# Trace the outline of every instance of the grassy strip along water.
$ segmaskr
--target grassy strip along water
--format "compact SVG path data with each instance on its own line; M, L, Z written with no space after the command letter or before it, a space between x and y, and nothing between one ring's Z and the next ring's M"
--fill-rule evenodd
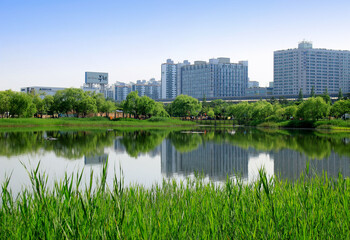
M98 187L93 188L92 173L90 183L84 190L81 185L82 174L70 177L66 176L64 180L56 183L52 190L47 187L47 176L36 169L29 173L33 189L26 189L14 199L9 188L9 178L2 185L2 201L0 211L0 239L168 239L185 239L189 238L200 239L350 239L350 180L340 176L336 179L330 179L327 175L312 177L303 174L296 182L283 181L276 178L268 179L264 171L260 171L259 178L252 184L248 185L229 179L223 184L206 183L200 178L183 182L167 181L148 189L141 186L124 187L123 182L115 178L111 189L106 185L107 169L105 165Z
M51 119L29 118L18 118L8 119L6 118L0 119L0 128L9 127L21 127L56 126L75 126L73 127L82 126L97 126L116 127L120 126L135 127L163 127L176 126L195 125L195 123L178 120L177 119L167 118L154 117L146 120L130 119L121 119L109 120L108 118L98 117L92 118L59 118Z

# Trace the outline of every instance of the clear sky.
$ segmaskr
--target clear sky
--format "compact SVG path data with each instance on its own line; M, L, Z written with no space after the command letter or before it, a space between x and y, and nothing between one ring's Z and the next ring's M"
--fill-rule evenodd
M160 80L160 65L169 58L177 62L185 60L193 61L219 57L230 57L232 62L248 59L249 67L249 76L251 80L259 81L261 86L266 86L269 81L273 81L273 51L297 47L298 42L304 39L312 41L315 48L321 48L350 50L350 1L342 0L253 0L249 1L177 0L150 0L146 1L138 0L121 1L117 0L82 1L78 0L30 0L0 0L0 90L10 89L18 91L23 86L79 87L84 83L84 71L95 71L108 72L110 84L116 81L126 82L154 78Z

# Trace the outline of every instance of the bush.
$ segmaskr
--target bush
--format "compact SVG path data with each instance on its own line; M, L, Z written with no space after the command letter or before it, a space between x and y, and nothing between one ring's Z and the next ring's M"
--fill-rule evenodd
M170 119L171 118L161 117L152 117L146 121L154 122L158 122L169 121Z
M137 121L141 121L139 119L129 118L116 118L111 121L128 121L132 122Z

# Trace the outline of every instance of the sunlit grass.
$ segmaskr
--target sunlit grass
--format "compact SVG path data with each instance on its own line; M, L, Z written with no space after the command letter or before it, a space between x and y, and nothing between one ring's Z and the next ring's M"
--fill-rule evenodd
M9 127L22 127L53 126L75 126L73 127L82 126L112 126L139 127L165 127L174 126L195 125L195 123L183 121L175 119L167 118L163 118L158 121L146 120L127 119L123 119L118 121L112 121L106 118L100 117L96 118L62 118L50 119L28 118L21 118L5 119L7 118L0 119L0 128Z
M11 179L7 178L2 185L2 204L0 210L0 239L151 239L294 239L350 239L350 180L340 176L336 179L331 179L325 175L313 177L304 174L294 183L280 180L275 177L269 180L263 170L259 172L259 178L252 184L248 185L229 179L222 185L204 182L203 178L189 179L184 182L168 181L164 180L162 184L147 188L140 186L125 187L122 180L115 178L112 189L106 185L107 169L105 164L99 183L93 188L93 171L91 175L90 182L87 186L81 186L82 173L66 177L61 181L55 183L53 189L47 188L47 175L39 172L39 167L29 172L32 188L23 190L15 199L8 186Z

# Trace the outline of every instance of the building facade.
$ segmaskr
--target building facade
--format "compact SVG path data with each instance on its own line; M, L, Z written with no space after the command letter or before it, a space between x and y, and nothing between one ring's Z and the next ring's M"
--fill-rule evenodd
M196 98L205 98L239 96L245 96L245 92L248 85L248 61L241 61L238 63L230 63L230 58L218 58L216 59L210 59L209 62L201 61L195 61L193 65L186 65L181 68L181 93Z
M344 92L350 92L350 51L319 49L314 49L311 42L302 41L299 44L297 49L279 50L274 52L274 74L273 91L274 95L297 95L302 88L303 94L310 94L313 87L316 94L323 94L326 90L331 94L338 93L340 88Z
M132 85L121 82L117 82L113 85L114 93L114 99L116 102L120 102L124 100L126 100L127 95L131 92L131 86Z
M138 91L138 95L141 97L143 96L147 96L151 98L152 99L160 99L161 95L161 82L159 81L157 81L153 78L148 81L144 80L137 80L136 84L132 83L132 91Z
M175 64L171 59L167 59L167 62L162 64L161 67L161 98L164 99L173 99L177 96L181 94L181 69L183 66L190 65L190 64L186 59L183 63L179 63Z
M21 92L29 94L30 93L32 93L39 94L41 98L43 98L48 95L52 96L56 94L56 92L62 90L67 89L65 88L54 87L36 86L30 86L32 87L27 87L21 88Z

